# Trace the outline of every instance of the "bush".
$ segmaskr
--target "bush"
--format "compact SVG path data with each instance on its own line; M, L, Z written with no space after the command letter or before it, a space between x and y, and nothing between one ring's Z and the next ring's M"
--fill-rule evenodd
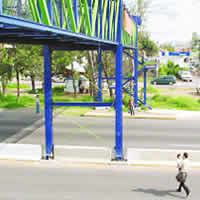
M200 100L197 100L190 97L181 96L177 97L175 97L164 95L155 95L152 97L152 101L149 103L155 108L162 108L186 110L200 110Z
M17 97L15 95L9 94L7 95L2 97L2 101L0 101L0 108L14 109L18 108L27 107L31 106L35 104L35 99L34 97L26 96L22 96L21 95L20 100L17 104Z
M160 90L153 86L149 85L147 88L147 93L152 93L150 94L156 93L160 93ZM144 92L144 88L142 88L141 87L140 92Z
M180 69L180 66L175 64L173 63L175 62L169 61L168 61L167 65L161 64L161 66L159 70L159 74L162 75L173 75L177 77L178 77L178 73Z
M17 89L17 83L11 83L7 85L7 89ZM20 88L23 89L28 89L31 87L29 85L25 84L20 84Z

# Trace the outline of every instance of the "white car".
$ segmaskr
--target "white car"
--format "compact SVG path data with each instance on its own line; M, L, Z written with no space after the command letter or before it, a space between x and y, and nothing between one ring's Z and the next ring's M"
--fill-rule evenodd
M180 77L183 81L188 81L192 82L192 76L190 72L188 71L181 71L183 72L179 73Z

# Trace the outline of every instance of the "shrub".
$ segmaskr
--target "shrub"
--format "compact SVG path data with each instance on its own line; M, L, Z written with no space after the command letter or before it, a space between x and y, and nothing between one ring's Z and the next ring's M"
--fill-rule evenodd
M17 83L11 83L7 85L7 89L17 89ZM31 87L29 85L25 84L20 84L20 88L23 89L28 89Z

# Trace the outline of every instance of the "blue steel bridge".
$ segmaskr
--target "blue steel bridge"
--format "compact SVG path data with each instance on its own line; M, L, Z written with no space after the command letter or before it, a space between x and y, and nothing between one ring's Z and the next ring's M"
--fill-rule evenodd
M117 160L123 160L123 120L122 99L123 91L127 92L134 97L135 105L140 101L146 105L146 78L144 82L144 100L138 99L138 75L144 71L144 78L149 67L145 67L138 73L138 27L141 23L140 17L134 16L130 14L121 0L0 0L0 43L10 43L33 44L43 45L44 57L45 102L45 121L46 143L46 158L54 157L53 122L53 118L52 114L54 106L89 106L93 107L104 106L115 106L116 114L115 133L115 139L116 143L115 148L116 153L115 156ZM98 101L91 103L73 103L53 102L52 95L51 72L51 58L52 52L57 50L69 51L76 50L97 50L99 59L98 76L98 89L99 87ZM111 77L116 83L116 98L114 103L107 103L103 102L102 85L102 51L109 51L114 51L116 58L116 62L115 77ZM123 78L123 52L134 60L134 77L128 78ZM134 86L131 91L126 89L125 86L130 80L134 80Z

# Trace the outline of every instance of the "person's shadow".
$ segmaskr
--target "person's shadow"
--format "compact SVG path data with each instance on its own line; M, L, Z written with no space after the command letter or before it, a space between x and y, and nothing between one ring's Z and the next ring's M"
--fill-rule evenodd
M132 192L144 193L151 194L155 196L161 197L168 196L175 197L181 199L185 199L185 197L179 195L173 194L177 191L173 190L165 190L151 189L152 188L148 189L139 188L135 189L132 189Z

